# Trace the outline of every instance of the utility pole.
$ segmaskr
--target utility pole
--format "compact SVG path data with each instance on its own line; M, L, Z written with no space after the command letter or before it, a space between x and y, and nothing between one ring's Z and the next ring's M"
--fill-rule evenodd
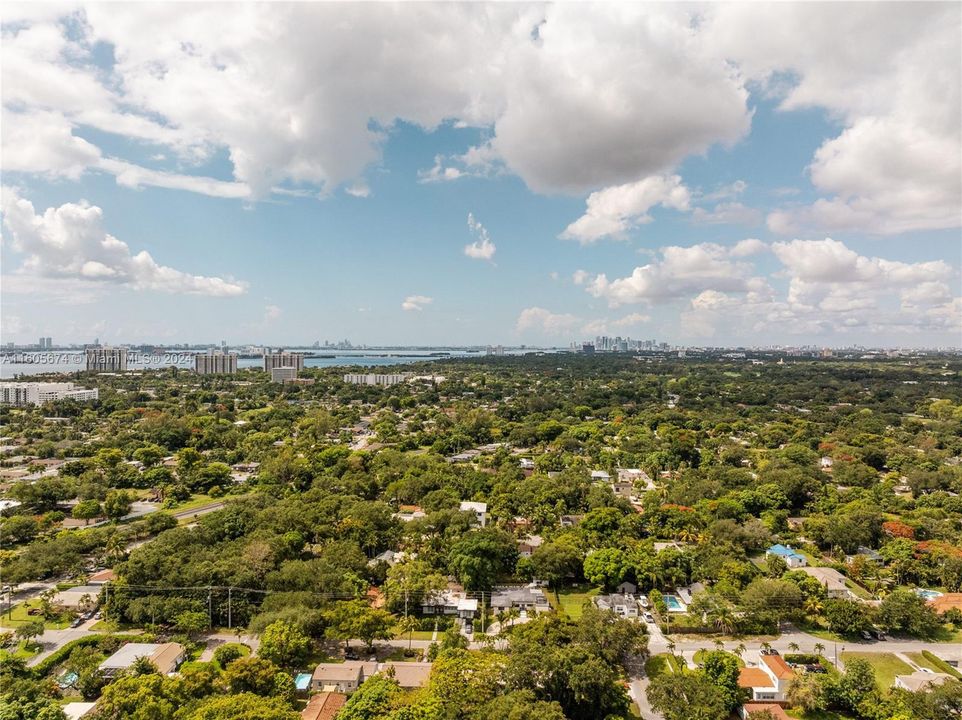
M212 589L210 585L208 587L208 602L209 624L209 628L213 629L212 612Z
M486 633L486 609L484 601L484 592L482 589L481 594L482 621L482 633Z
M232 588L230 585L228 588L228 628L232 630Z

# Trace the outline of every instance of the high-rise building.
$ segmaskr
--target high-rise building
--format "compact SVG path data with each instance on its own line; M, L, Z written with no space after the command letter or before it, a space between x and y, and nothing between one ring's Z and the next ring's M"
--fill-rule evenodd
M411 373L362 373L358 374L346 374L342 377L345 383L360 385L366 385L389 386L405 382L412 377Z
M297 368L288 366L289 367L275 367L270 370L271 378L271 382L278 383L290 382L297 379L298 372Z
M86 370L93 372L122 372L127 370L127 349L123 347L102 347L86 348Z
M235 374L237 371L238 355L235 353L229 353L210 351L204 354L198 354L194 356L194 362L195 372L202 375L219 374Z
M298 372L304 369L304 355L300 353L285 352L283 348L273 353L269 348L264 355L264 363L263 368L267 373L276 368L281 368L294 367Z
M52 349L53 346L51 337L47 336L45 339L45 345L46 349Z

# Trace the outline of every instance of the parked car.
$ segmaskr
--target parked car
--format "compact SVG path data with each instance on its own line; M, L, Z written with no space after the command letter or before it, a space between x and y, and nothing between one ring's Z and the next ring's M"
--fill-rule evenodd
M70 625L71 628L75 628L78 627L83 623L84 619L79 617L73 620Z
M864 639L868 641L872 641L873 639L873 635L866 630L862 630L864 631L861 631L861 635Z
M770 648L763 648L759 651L761 655L779 655L778 649Z
M643 616L645 621L653 624L655 621L651 613L646 612Z
M650 603L649 601L646 597L642 596L638 599L639 604L644 608L650 608Z
M806 673L827 673L826 669L820 664L809 664L805 666Z

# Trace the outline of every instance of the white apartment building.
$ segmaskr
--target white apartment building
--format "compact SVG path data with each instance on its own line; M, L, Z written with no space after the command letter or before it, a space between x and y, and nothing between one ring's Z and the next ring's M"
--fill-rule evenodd
M1 382L0 387L0 404L10 405L21 407L29 405L40 406L47 402L56 400L69 399L83 402L98 399L99 395L98 390L78 387L71 382L61 383L29 382Z
M359 385L389 386L405 382L412 376L408 373L383 374L379 373L358 373L356 374L345 374L343 378L345 383Z
M238 355L235 353L227 353L216 351L212 351L205 354L201 354L195 355L194 361L195 372L200 375L221 374L235 374L237 371Z
M86 370L93 372L123 372L127 370L127 349L123 347L113 347L101 346L101 347L86 348Z
M289 382L297 379L298 374L298 370L296 367L288 366L282 367L275 367L270 370L271 378L271 382L276 383L280 383Z

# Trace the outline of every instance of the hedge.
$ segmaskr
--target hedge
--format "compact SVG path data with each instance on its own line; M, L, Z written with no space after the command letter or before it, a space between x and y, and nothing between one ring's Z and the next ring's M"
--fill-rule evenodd
M42 677L69 656L73 649L77 647L98 645L103 641L109 639L124 641L136 641L143 638L132 635L117 635L95 634L78 638L70 641L55 651L31 668L37 677Z

